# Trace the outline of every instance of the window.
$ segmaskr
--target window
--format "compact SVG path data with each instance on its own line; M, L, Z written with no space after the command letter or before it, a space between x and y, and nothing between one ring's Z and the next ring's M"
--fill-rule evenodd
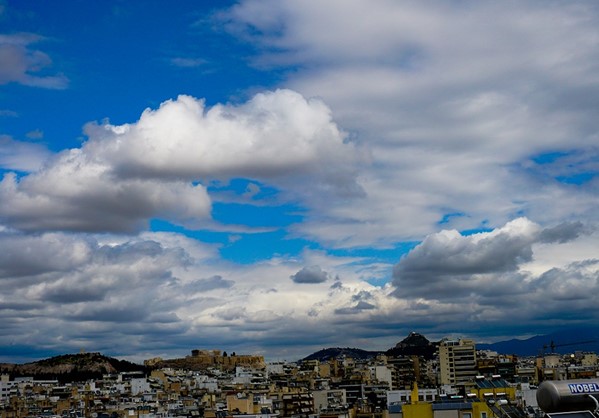
M487 418L487 412L481 412L480 414L480 418Z

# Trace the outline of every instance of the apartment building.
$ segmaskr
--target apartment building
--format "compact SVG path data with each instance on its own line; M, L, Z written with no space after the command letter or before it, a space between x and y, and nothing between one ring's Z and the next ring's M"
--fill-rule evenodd
M347 404L346 391L343 389L335 389L333 390L326 390L314 391L312 392L315 411L318 414L324 411L335 411L342 410L347 408Z
M440 343L439 352L440 384L445 385L456 385L466 383L473 380L478 375L475 342L470 339L459 339L455 340L444 340Z

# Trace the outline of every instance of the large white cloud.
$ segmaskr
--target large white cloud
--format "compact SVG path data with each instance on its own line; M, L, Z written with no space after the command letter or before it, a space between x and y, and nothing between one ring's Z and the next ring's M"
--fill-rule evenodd
M24 230L133 231L142 228L148 220L156 217L189 227L198 227L209 217L211 202L203 184L212 179L226 180L235 176L262 179L284 186L286 192L297 195L330 193L344 196L362 193L355 177L358 154L332 120L331 112L319 99L307 100L297 93L287 90L278 90L273 92L260 93L243 105L217 105L207 110L203 101L187 96L165 102L156 110L146 110L137 123L118 126L108 124L87 126L88 141L80 148L62 152L38 171L20 178L8 173L0 184L0 217L6 224Z
M146 110L136 124L117 126L108 125L88 126L87 132L91 139L86 146L86 150L93 155L113 162L116 171L132 175L199 179L198 178L244 177L257 178L286 177L313 171L327 173L330 164L341 170L344 163L351 163L355 157L350 146L344 143L344 135L333 122L330 109L321 101L315 99L307 100L298 93L288 90L278 90L273 92L259 93L243 105L217 105L207 109L203 101L187 96L179 96L177 100L164 102L158 110Z

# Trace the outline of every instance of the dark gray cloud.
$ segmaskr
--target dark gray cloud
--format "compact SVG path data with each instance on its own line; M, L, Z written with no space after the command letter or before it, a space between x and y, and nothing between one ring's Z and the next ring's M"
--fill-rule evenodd
M140 264L140 260L160 260L161 264L155 263L156 264L140 265L143 271L153 271L156 269L164 269L169 261L175 263L174 266L186 266L191 263L191 259L184 249L179 247L171 248L167 248L158 242L153 240L137 240L117 245L101 245L94 254L94 261L98 263L113 265L125 265Z
M531 292L533 287L541 289L544 296L549 304L573 303L571 307L575 307L574 302L581 302L591 305L599 288L599 259L594 259L581 262L572 263L563 268L552 268L543 273L531 283Z
M303 268L294 275L290 276L291 280L296 283L305 284L315 284L322 283L328 280L329 274L321 269L320 266L314 265L316 266L308 266Z
M142 304L140 300L135 306L123 306L119 304L114 304L105 306L87 305L80 311L71 313L65 312L64 319L68 321L76 321L80 322L84 321L116 323L139 322L147 322L150 314L150 306Z
M368 300L372 298L373 296L371 292L365 291L360 291L360 292L352 296L352 300L355 301L359 301Z
M67 304L83 302L102 301L106 296L110 289L106 286L99 286L93 283L74 283L63 282L59 283L54 283L47 287L44 292L40 295L40 300L63 304Z
M7 310L18 316L26 315L27 312L31 312L39 309L44 307L43 302L29 300L25 301L15 300L5 300L0 304L0 309L4 311L5 315L6 315Z
M429 298L443 298L466 294L477 289L487 287L496 281L491 275L515 271L521 263L532 260L532 245L538 237L538 226L525 219L521 218L507 224L502 228L489 233L484 233L467 236L462 235L456 231L445 231L430 235L421 243L400 260L393 270L393 283L397 288L395 295L400 296L413 296L418 295Z
M343 284L340 280L336 280L330 287L331 290L333 291L338 289L342 289L343 288Z
M376 309L376 306L370 303L364 301L360 301L355 305L351 307L343 308L339 308L334 311L336 315L352 315L357 314L362 312Z
M219 275L214 276L209 278L195 280L183 286L183 290L190 293L199 293L215 289L222 289L231 288L235 283L234 281L230 280L223 279L223 277Z
M579 237L581 234L587 232L583 222L577 221L575 222L565 222L553 227L542 230L539 238L540 242L549 243L565 243L573 240Z

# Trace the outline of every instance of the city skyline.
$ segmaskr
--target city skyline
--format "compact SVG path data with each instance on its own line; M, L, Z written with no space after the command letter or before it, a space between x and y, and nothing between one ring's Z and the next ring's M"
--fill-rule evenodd
M154 0L130 4L115 0L98 3L67 1L51 4L27 0L0 3L0 361L20 362L83 349L133 360L181 356L191 347L213 347L286 360L335 345L388 349L413 330L434 339L453 335L488 342L546 334L558 329L595 324L599 315L594 298L599 286L598 176L599 168L599 7L591 1L472 2L306 1L244 0L170 3Z

